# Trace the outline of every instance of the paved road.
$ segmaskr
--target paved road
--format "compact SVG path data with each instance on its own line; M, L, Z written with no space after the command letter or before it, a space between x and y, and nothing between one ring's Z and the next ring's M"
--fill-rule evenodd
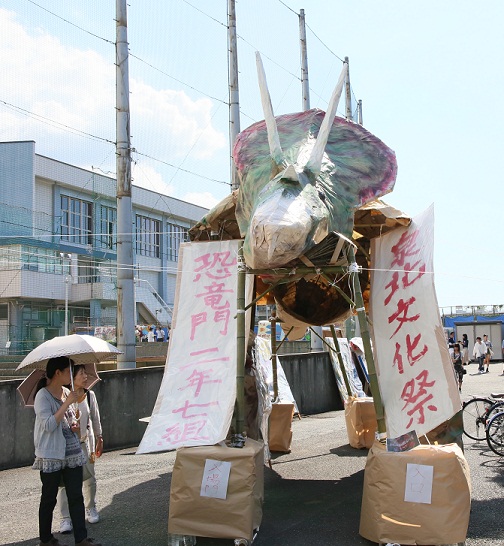
M258 546L353 546L374 544L358 536L359 517L366 452L350 448L347 441L343 412L332 412L294 420L292 453L275 457L272 470L265 468L265 499L262 527L254 544ZM97 525L89 525L90 536L100 539L107 546L166 546L170 481L175 455L170 453L135 456L133 448L104 454L97 464L98 500L102 520ZM504 460L493 454L485 444L464 440L466 456L470 464L473 488L473 501L467 546L502 546L504 542L504 514L503 482ZM14 546L33 546L37 543L37 512L40 489L38 473L27 467L0 472L0 543ZM500 363L494 365L490 374L472 375L477 367L471 365L465 378L463 398L504 389L504 378L497 375L503 370ZM198 538L197 546L232 546L232 540ZM73 545L72 537L57 534L64 545Z

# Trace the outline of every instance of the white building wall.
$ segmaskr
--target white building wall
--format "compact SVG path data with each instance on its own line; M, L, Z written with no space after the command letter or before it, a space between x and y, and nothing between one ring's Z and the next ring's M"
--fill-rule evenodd
M69 285L69 303L78 307L87 306L97 309L97 300L102 302L102 309L112 317L116 299L115 268L116 253L113 249L103 248L98 237L93 239L93 244L77 244L60 238L59 227L61 219L60 196L64 195L92 202L94 220L93 233L99 233L101 205L116 208L116 181L112 178L36 154L34 141L12 143L0 143L0 236L11 238L4 241L3 265L0 275L0 302L13 301L18 318L8 327L25 329L24 336L31 336L21 318L23 309L61 306L65 296L65 276L60 266L59 274L48 272L37 261L37 252L45 260L52 251L59 260L59 253L72 254L74 263L78 256L98 261L103 260L111 264L111 277L100 275L98 283L84 282ZM144 306L153 315L162 306L173 304L177 269L177 263L166 260L168 236L164 233L161 237L161 258L151 258L134 253L135 275L148 290L143 292ZM141 214L160 221L162 233L166 230L167 221L188 229L202 218L207 209L142 188L132 186L132 231L135 227L135 214ZM19 245L19 236L24 236L22 252L30 254L32 261L25 255L12 261L6 249ZM170 317L158 313L159 319L167 323ZM77 274L74 266L71 272L76 283ZM161 298L154 297L153 292L157 292ZM49 324L41 328L53 328ZM86 299L93 300L93 306Z

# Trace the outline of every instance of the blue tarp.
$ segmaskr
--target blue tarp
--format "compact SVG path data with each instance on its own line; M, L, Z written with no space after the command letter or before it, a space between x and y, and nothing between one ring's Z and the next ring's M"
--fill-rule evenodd
M475 322L483 324L487 324L499 322L504 322L504 315L495 315L491 317L487 316L475 315L463 315L459 316L443 316L443 323L444 327L450 328L454 328L455 323L462 323L466 322L470 323Z

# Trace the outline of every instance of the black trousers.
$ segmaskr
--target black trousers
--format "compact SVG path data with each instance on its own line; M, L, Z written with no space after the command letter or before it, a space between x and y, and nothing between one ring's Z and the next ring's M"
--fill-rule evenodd
M66 468L59 471L48 473L40 472L42 487L42 491L39 509L39 529L40 541L44 543L50 541L53 537L51 530L52 526L53 514L56 504L58 489L62 480L65 487L68 501L70 515L72 522L75 541L77 543L87 538L87 531L85 523L85 511L82 491L83 473L82 466L74 468Z

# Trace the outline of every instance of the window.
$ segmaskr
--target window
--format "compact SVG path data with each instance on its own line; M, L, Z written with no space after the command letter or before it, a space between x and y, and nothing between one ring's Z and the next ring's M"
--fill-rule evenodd
M61 238L75 243L88 245L92 243L92 203L78 199L66 196L61 196Z
M100 225L100 244L102 248L106 248L112 250L116 250L117 246L117 212L115 208L105 206L101 206Z
M7 320L8 318L8 305L6 304L0 304L0 320Z
M155 220L145 216L137 215L136 218L136 253L141 255L159 258L160 256L160 220Z
M168 239L168 260L173 261L177 261L179 256L179 252L180 244L188 240L188 229L175 224L167 223Z
M79 256L78 261L78 278L77 280L78 284L82 284L99 282L99 273L97 265L93 259L89 259L85 257Z
M65 264L62 259L59 252L52 250L30 246L23 246L21 248L21 255L22 269L44 273L62 274L69 268L69 264Z

